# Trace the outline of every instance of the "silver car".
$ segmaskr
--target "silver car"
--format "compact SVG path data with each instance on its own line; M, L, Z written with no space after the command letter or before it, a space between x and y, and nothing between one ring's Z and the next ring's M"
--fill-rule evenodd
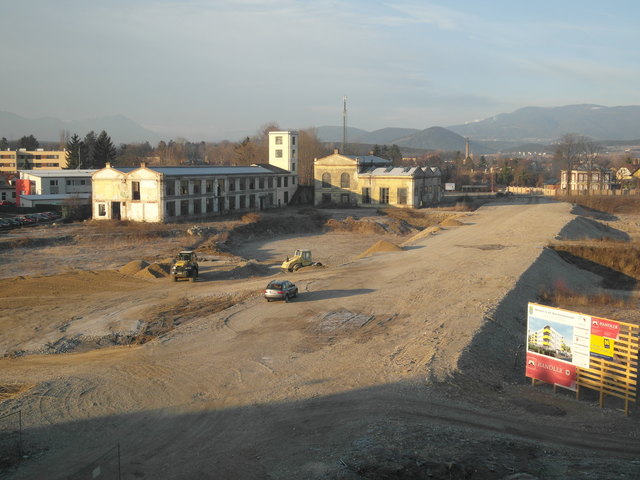
M272 280L267 286L264 292L264 296L269 302L273 300L280 300L284 299L287 303L290 298L297 297L298 295L298 288L292 282L285 280Z

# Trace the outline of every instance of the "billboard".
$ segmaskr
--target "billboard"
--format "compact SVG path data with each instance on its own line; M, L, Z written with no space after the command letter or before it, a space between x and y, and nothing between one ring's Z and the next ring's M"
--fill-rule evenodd
M455 191L455 183L445 183L444 186L445 191Z
M576 312L530 303L528 305L526 355L526 376L575 390L575 380L578 368L590 369L590 357L613 360L615 343L620 332L620 323Z

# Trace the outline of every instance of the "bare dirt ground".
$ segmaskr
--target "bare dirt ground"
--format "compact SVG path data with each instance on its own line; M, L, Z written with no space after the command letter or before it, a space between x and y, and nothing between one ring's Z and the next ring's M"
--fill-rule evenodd
M360 210L322 212L332 217L332 224L314 214L282 213L299 219L286 225L273 216L256 223L246 219L207 224L203 235L185 235L185 227L171 226L154 238L125 226L111 231L89 225L63 225L4 235L0 251L0 355L0 417L21 412L24 456L0 465L2 478L111 478L118 460L109 449L119 446L122 478L327 479L527 479L640 478L639 415L635 408L626 417L613 399L604 410L589 396L578 402L571 393L530 386L523 375L527 301L537 301L541 291L558 283L585 294L602 290L600 277L569 264L548 246L550 242L604 236L636 238L640 231L640 216L596 218L567 204L535 199L508 199L467 213L422 211L426 219L397 220ZM180 248L197 248L202 261L200 281L173 283L159 268ZM326 266L284 275L276 267L294 248L311 248L315 258ZM290 278L301 292L295 301L267 303L260 294L270 278ZM379 240L401 247L360 256ZM155 270L141 269L143 262L159 267Z

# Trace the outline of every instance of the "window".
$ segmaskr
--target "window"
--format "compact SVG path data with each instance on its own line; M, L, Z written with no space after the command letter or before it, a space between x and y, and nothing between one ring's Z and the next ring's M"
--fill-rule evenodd
M295 165L297 164L293 163L292 162L292 166L291 170L294 171L296 170L296 166Z
M267 185L269 189L273 188L273 178L271 177L270 176L267 180Z
M181 200L180 203L180 215L183 216L187 216L189 213L189 204L188 200Z
M276 149L275 152L275 158L283 158L283 150L281 149Z
M235 191L236 187L236 179L232 178L230 178L229 181L229 191Z
M288 187L288 178L286 175L284 178L284 187Z
M194 200L193 201L193 214L201 214L202 212L202 203L201 199L196 199Z
M132 181L132 200L140 200L140 182L136 181Z
M277 186L278 188L281 187L281 177L277 177Z
M165 203L166 216L170 217L174 217L175 215L175 203L174 201L170 201Z
M380 198L379 203L382 204L388 204L389 202L389 188L385 187L381 187L379 191L380 193Z
M265 188L265 179L261 177L260 179L259 177L259 189L261 190Z
M405 188L398 188L397 191L397 203L403 205L407 204L407 189Z
M188 195L189 192L188 187L188 181L186 180L181 180L180 183L180 194L183 195Z
M168 181L165 185L165 192L166 196L171 196L175 195L175 182L173 181Z
M102 203L101 203L99 204L98 205L98 215L101 216L106 216L106 205Z
M291 137L292 145L295 145L296 143L296 137L294 136Z
M240 195L239 200L239 208L242 209L246 207L246 196L244 195Z
M289 195L287 191L285 191L284 194L284 203L287 204L288 204L289 199Z
M256 206L256 197L254 194L250 194L252 195L249 195L249 208L255 208Z
M371 192L369 187L363 187L362 190L362 203L365 204L370 204L371 202Z
M327 204L331 203L331 194L325 193L323 193L322 196L322 204Z
M341 196L340 200L341 204L346 205L350 204L350 195L347 193L342 193Z
M341 188L349 188L350 186L350 178L349 174L345 172L341 174L340 184Z
M205 189L206 193L212 193L213 191L213 180L206 180L205 187Z
M235 196L230 196L229 199L229 210L233 210L237 207L235 207L236 201Z
M250 178L249 181L249 188L250 190L254 190L255 188L255 180L254 178Z
M246 189L246 180L243 178L241 178L239 182L239 190L242 191Z
M58 180L50 180L50 183L49 181L50 186L58 186Z
M199 181L194 181L193 184L193 193L195 194L199 194L200 192L201 186L201 182Z
M275 144L278 145L282 145L283 141L283 137L281 136L276 136L275 139Z
M214 203L213 202L213 198L209 197L210 198L206 198L205 209L207 213L209 213L213 212L213 207Z
M328 173L324 173L322 176L322 188L331 188L331 175Z

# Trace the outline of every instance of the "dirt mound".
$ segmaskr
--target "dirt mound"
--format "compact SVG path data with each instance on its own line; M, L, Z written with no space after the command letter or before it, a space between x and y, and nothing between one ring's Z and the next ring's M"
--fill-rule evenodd
M234 278L244 277L261 276L268 275L272 273L270 266L261 264L254 260L250 260L245 262L241 262L238 267L234 268L231 273Z
M145 268L135 273L135 277L148 278L163 278L169 276L170 272L170 265L165 263L152 263Z
M402 243L402 246L410 245L414 243L414 242L423 238L428 237L435 234L442 229L438 226L427 228L417 234L409 238L409 239Z
M239 225L229 232L227 237L216 239L219 248L222 243L228 245L232 243L241 242L257 238L268 238L277 235L290 234L311 233L320 232L324 223L325 218L320 215L260 215L256 221ZM250 220L255 217L251 217L246 220Z
M31 389L35 385L29 384L0 384L0 401L8 399L18 395Z
M606 239L628 241L630 238L627 233L595 220L579 216L566 225L555 238L559 240L573 240L596 239Z
M141 260L133 260L122 267L117 271L124 275L133 275L139 272L149 266L148 262Z
M340 231L352 233L367 234L389 234L406 235L412 231L411 226L404 220L394 218L364 219L360 219L349 216L343 220L329 219L326 223L326 227L331 231Z
M441 226L457 226L466 225L455 218L447 218L440 223Z
M402 247L390 242L384 240L380 240L373 245L368 249L356 257L355 259L362 258L376 254L377 253L384 252L403 251Z

